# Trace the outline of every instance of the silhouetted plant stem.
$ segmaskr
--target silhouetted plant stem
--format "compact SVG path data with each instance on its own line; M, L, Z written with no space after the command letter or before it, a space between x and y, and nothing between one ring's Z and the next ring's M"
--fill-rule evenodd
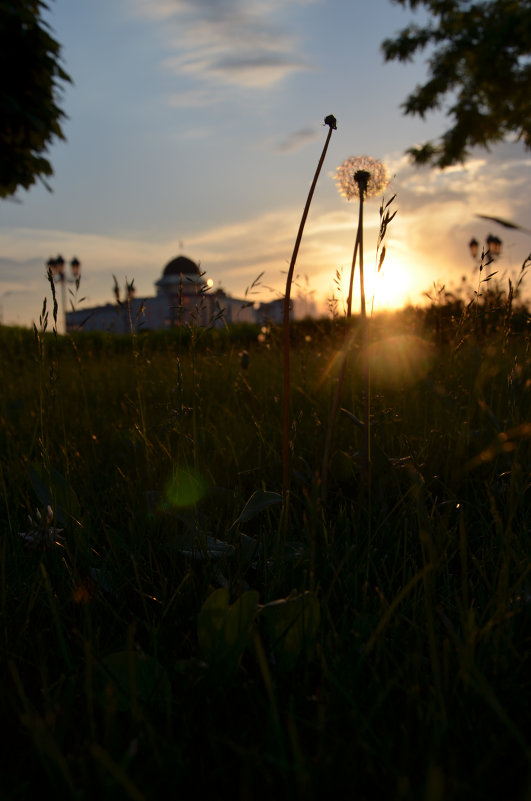
M349 283L349 292L347 302L347 323L340 370L335 390L326 433L321 472L321 498L324 503L326 498L327 488L328 467L332 437L338 410L340 397L345 374L347 361L351 338L351 330L349 322L351 318L352 312L353 281L360 240L360 225L358 221L358 226L353 254Z
M349 291L347 305L347 329L339 375L332 404L325 441L321 474L321 501L326 501L328 470L332 437L339 406L339 402L343 384L350 345L350 329L348 322L351 317L353 286L356 259L359 253L362 342L362 353L365 390L364 409L365 413L363 457L363 471L365 480L368 481L370 457L370 429L369 424L370 402L370 382L368 348L369 344L364 279L363 244L363 216L364 200L370 173L364 170L358 170L354 175L354 180L359 190L359 203L358 224L349 284Z
M370 456L370 374L369 351L369 339L368 320L366 310L366 302L364 276L363 233L363 223L364 191L360 191L359 218L360 241L359 250L360 299L361 322L362 332L362 365L365 389L364 398L364 445L362 457L364 459L362 464L365 480L369 482Z
M283 477L283 492L285 496L289 492L290 482L289 436L290 418L290 299L294 270L304 228L315 189L324 161L333 130L337 129L336 119L331 114L325 118L325 123L329 128L326 139L309 192L301 220L293 251L286 281L286 289L283 307L283 350L284 360L283 393L282 449Z
M371 173L364 169L358 169L352 177L352 182L356 185L360 201L358 215L358 228L351 269L347 309L347 321L350 317L352 308L352 291L354 280L354 271L356 263L356 257L359 252L360 275L361 326L362 332L362 366L365 390L364 405L365 421L363 425L363 461L362 465L364 482L367 486L370 482L370 461L371 457L370 440L370 382L369 359L369 326L365 298L365 277L363 267L363 207ZM343 352L343 357L328 423L321 473L321 499L324 503L326 496L328 473L328 465L333 432L339 404L339 399L344 380L349 348L348 329Z
M356 235L355 244L349 282L349 290L347 302L347 319L351 318L352 310L353 285L355 270L355 266L357 258L359 245L360 241L360 222L358 222L358 227Z

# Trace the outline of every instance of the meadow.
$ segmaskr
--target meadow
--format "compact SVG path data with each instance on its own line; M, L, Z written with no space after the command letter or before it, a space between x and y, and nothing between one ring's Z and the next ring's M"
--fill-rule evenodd
M370 322L371 398L366 405L358 316L291 324L290 492L282 487L282 332L274 326L207 330L190 327L167 333L56 335L44 312L35 331L0 327L1 395L0 705L4 734L0 757L0 796L11 801L48 793L58 799L161 799L165 798L306 799L332 798L519 801L531 797L531 635L530 454L531 412L530 313L495 289L467 304L440 291L426 308L376 315ZM323 466L323 453L340 363L338 355L347 346L348 360L328 459ZM369 405L371 417L370 471L363 463L363 414Z

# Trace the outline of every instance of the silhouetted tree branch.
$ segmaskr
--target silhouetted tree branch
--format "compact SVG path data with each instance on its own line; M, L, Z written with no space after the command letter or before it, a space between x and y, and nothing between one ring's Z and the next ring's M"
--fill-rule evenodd
M48 7L40 0L18 0L14 3L0 0L0 69L2 77L0 91L0 197L7 197L14 194L19 186L28 189L38 178L46 184L45 179L54 173L46 156L48 145L56 138L64 138L60 123L64 115L56 103L60 83L71 81L60 65L60 46L51 35L40 13Z
M410 61L417 52L429 46L433 48L429 57L429 76L426 84L417 86L402 105L405 113L424 117L430 111L441 108L444 99L448 99L447 115L453 119L453 124L437 142L429 142L408 151L415 162L445 167L465 160L469 148L476 145L486 147L513 133L523 141L526 148L531 148L531 3L523 0L392 0L412 9L424 6L433 19L423 27L412 24L403 30L393 39L387 39L381 44L386 60Z

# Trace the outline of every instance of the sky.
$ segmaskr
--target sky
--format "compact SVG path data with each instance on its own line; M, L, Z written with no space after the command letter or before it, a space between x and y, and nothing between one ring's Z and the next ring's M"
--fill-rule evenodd
M385 264L377 278L373 278L380 198L368 200L365 207L365 265L375 309L421 302L434 286L458 287L464 275L469 292L477 287L477 272L467 246L473 236L482 243L490 232L504 241L497 269L502 280L516 273L531 250L531 234L502 228L475 215L493 215L531 229L528 194L531 171L531 154L519 142L504 142L487 151L473 151L465 165L443 171L412 166L404 154L408 147L441 135L448 125L444 108L424 120L403 115L400 105L426 74L426 56L420 55L411 63L384 62L380 44L415 19L413 12L386 0L93 0L50 0L46 19L62 49L62 65L73 80L60 93L65 141L56 141L48 150L53 169L50 193L41 183L0 203L0 323L32 326L49 291L45 277L47 260L60 254L68 262L76 256L82 263L82 286L68 298L78 309L113 301L113 284L134 280L137 296L152 296L164 266L179 253L196 261L214 285L234 296L267 301L281 296L306 197L328 132L323 119L332 113L338 121L313 200L297 262L295 295L299 314L313 307L326 314L331 296L344 306L359 209L339 194L334 179L336 169L347 157L368 155L385 163L391 180L384 196L398 212L387 231Z

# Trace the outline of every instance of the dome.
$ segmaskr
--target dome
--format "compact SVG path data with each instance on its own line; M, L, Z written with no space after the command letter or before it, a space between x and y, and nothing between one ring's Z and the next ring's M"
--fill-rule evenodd
M200 275L200 271L198 265L190 259L184 256L180 255L171 260L165 267L163 272L163 276L191 275L198 276Z

